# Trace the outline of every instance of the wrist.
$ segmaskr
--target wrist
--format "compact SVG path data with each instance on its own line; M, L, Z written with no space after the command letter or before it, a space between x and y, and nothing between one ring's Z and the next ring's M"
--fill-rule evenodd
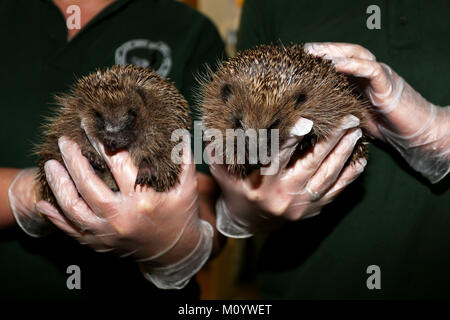
M248 222L242 219L240 219L234 214L230 210L223 196L220 196L216 203L216 212L217 216L216 225L217 230L222 234L227 237L234 238L247 238L253 236L253 233L250 232L250 226Z
M429 103L425 106L413 106L420 111L411 110L415 119L422 119L421 125L409 129L415 131L399 134L379 125L379 130L390 144L394 146L413 169L419 172L432 183L436 183L446 176L450 170L449 160L449 156L446 151L449 146L448 131L449 111L448 107L444 108L438 107Z
M194 213L194 217L189 219L179 234L175 239L170 247L153 256L146 258L137 260L137 262L141 262L154 267L161 267L175 264L187 256L188 253L193 252L201 238L202 234L202 226L199 219Z
M37 195L38 189L37 175L38 171L37 168L27 168L18 172L10 184L8 191L9 204L13 215L16 222L24 232L33 237L38 237L45 236L53 230L53 225L36 210L35 206L38 199Z
M187 227L178 242L171 250L159 258L155 261L139 262L141 272L145 278L159 288L164 289L181 289L186 286L190 280L203 266L208 260L211 254L213 245L214 229L209 223L201 219L197 219L198 224L197 233L193 233Z
M382 121L381 126L400 137L407 139L417 136L418 132L425 130L425 127L429 127L430 123L434 121L436 106L432 104L416 91L407 83L402 78L401 82L404 83L404 88L400 99L397 104L398 106L388 113L382 113L381 117Z

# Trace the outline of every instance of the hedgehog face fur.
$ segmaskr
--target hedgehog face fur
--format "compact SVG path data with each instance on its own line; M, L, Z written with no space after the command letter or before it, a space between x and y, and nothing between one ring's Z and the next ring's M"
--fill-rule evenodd
M57 205L45 178L44 165L47 160L55 159L63 163L57 143L58 138L64 135L75 141L80 147L83 155L88 158L97 173L113 191L118 189L113 177L103 160L90 143L82 126L94 137L104 144L106 150L111 153L124 149L128 150L133 161L139 169L135 184L148 185L159 192L170 190L176 183L181 167L171 161L171 150L178 142L171 142L171 133L177 129L190 129L190 116L187 102L173 85L148 69L129 65L125 66L114 66L108 69L97 71L79 79L69 93L56 98L59 108L55 116L49 119L44 132L45 141L36 147L36 152L40 158L39 165L40 169L41 197Z
M299 146L296 155L319 139L329 136L334 128L338 126L341 119L348 114L352 114L360 119L362 128L366 124L368 103L356 94L347 77L337 72L330 62L306 53L301 46L288 47L269 45L262 45L252 50L243 51L219 66L218 70L201 83L200 98L199 104L205 129L214 128L220 130L225 137L225 129L279 129L280 147L286 141L292 128L301 116L314 122L312 132L305 137ZM261 165L249 165L246 158L246 164L227 164L228 171L232 174L243 177ZM353 160L366 155L365 144L359 143L353 156Z
M117 100L112 102L101 102L88 106L84 111L88 114L81 114L81 118L88 131L99 139L110 152L114 152L120 149L126 148L134 142L138 134L137 129L143 125L135 122L143 120L141 115L138 120L136 116L147 112L143 99L140 95L135 92L117 92L125 98L117 98Z

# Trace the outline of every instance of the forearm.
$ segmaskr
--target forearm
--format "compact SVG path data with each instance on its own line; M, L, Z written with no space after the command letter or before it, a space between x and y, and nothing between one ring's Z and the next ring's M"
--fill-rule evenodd
M394 109L384 122L380 123L379 129L385 139L389 141L402 155L409 164L413 168L429 179L431 183L436 183L441 180L447 175L450 169L450 107L441 107L433 105L424 99L416 92L409 88L408 84L405 84L406 90L413 91L405 95L404 101L400 104L398 108Z
M428 123L423 125L422 128L423 132L419 131L416 133L416 137L412 138L412 144L422 144L424 149L432 154L439 154L440 162L446 162L450 165L450 106L444 107L434 106L433 104L434 109Z
M15 220L11 210L9 201L8 194L9 187L14 178L21 169L9 168L0 168L0 229L4 229L12 226L15 224Z
M442 150L450 150L450 104L449 106L438 108L438 112L437 117L438 118L440 123L437 135L444 137L445 137L442 141L441 145L438 147ZM447 152L447 158L450 163L450 152Z
M411 144L420 143L424 136L432 142L423 146L435 151L444 151L448 149L450 145L449 139L444 139L450 130L450 107L442 107L436 106L428 101L419 93L412 88L408 83L401 81L403 88L397 96L399 96L398 101L394 98L389 101L392 105L385 111L380 113L386 117L380 117L382 124L387 129L406 139L411 137ZM394 77L399 77L396 73Z

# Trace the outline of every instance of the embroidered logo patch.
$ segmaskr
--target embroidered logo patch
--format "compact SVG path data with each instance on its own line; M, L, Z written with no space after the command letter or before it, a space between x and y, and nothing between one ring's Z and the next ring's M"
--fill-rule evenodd
M157 73L163 77L167 77L170 71L172 66L171 49L167 44L161 41L155 42L145 39L134 39L126 42L116 49L115 54L115 63L119 65L130 64L143 67L148 67L154 69Z

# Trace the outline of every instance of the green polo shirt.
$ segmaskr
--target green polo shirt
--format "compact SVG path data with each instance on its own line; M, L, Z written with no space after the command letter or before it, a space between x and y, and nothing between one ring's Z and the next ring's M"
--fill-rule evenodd
M0 122L1 167L24 167L36 165L36 159L30 155L32 144L38 141L43 116L51 113L54 94L66 91L76 78L100 68L118 64L131 63L156 69L158 73L174 82L183 95L192 103L192 91L195 81L195 75L206 63L213 65L224 56L224 45L216 29L210 21L190 7L176 1L138 0L118 0L106 8L75 36L71 41L67 42L66 22L59 10L51 1L31 0L0 1L0 36L2 40L0 84L1 91L0 98L1 113ZM77 298L159 298L196 296L198 289L193 281L185 291L170 291L158 290L141 276L135 264L125 259L120 260L104 254L99 254L58 233L45 239L30 238L19 229L0 231L0 298L68 299ZM81 269L81 290L68 290L66 283L68 275L66 271L69 265L78 265Z
M319 216L287 225L269 236L262 250L259 277L262 295L267 298L344 299L450 298L450 198L448 179L437 185L431 185L417 173L413 172L395 150L380 143L372 143L370 147L370 158L364 174L341 194L336 201L326 207ZM450 22L448 17L450 3L442 1L382 1L378 0L358 1L293 1L247 0L244 4L238 42L238 49L250 48L261 43L295 43L327 41L357 43L370 50L381 61L389 65L428 100L438 105L450 105L450 48L449 44ZM381 29L369 30L365 24L370 15L365 12L371 4L380 7ZM377 265L380 269L381 289L369 290L365 282L374 272L367 273L367 267Z

